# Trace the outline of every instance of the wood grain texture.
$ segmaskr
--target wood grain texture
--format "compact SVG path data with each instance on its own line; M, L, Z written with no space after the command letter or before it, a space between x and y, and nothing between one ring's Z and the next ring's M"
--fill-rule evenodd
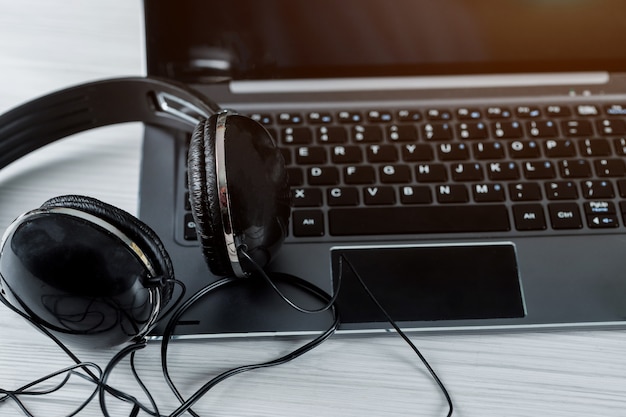
M626 415L626 334L625 330L433 335L411 335L447 386L455 404L455 416L464 417L616 417ZM445 416L445 402L434 384L407 346L397 337L390 335L373 337L335 337L312 352L287 365L236 376L214 389L194 408L204 416L326 416L330 417ZM142 3L138 0L98 0L82 1L55 0L0 0L0 112L38 95L84 81L115 76L143 74ZM15 216L54 195L71 192L93 195L134 213L136 204L141 126L133 124L78 135L28 157L0 172L0 229L4 229ZM269 359L304 342L301 338L276 339L175 341L170 351L171 374L186 396L218 372L237 365ZM0 388L13 389L33 379L71 364L49 341L5 308L0 306ZM137 354L138 370L157 400L162 413L171 412L178 405L161 376L158 342ZM41 416L65 416L70 405L87 395L88 385L79 381L52 398L28 400L32 410ZM116 387L142 395L124 366L111 379ZM78 351L80 358L104 365L116 351ZM12 402L0 403L0 416L22 415ZM110 401L114 416L129 415L129 407ZM79 415L101 416L96 402Z

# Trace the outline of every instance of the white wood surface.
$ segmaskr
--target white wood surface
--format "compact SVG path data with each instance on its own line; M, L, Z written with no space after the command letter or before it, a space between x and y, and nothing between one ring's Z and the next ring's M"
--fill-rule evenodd
M553 417L626 416L626 334L625 330L530 333L429 335L411 335L441 377L452 395L456 417ZM203 416L373 416L444 416L446 411L442 396L408 347L396 336L334 338L314 351L285 366L239 375L215 388L194 408ZM0 0L0 112L49 91L85 81L116 76L143 74L142 3L137 0ZM97 197L135 213L141 125L131 124L78 135L21 160L0 172L0 230L4 229L14 217L53 196L64 193L81 193ZM240 364L271 358L303 342L298 339L217 341L176 341L172 347L172 374L186 395L221 370ZM20 385L71 363L50 342L5 308L0 305L0 389L14 389ZM178 403L166 386L159 369L159 350L156 344L137 354L139 370L157 399L162 413L171 412ZM85 383L77 383L51 398L29 400L32 410L41 417L66 415L69 403L85 395ZM112 377L114 386L141 394L124 367ZM104 366L116 350L96 351L76 350L83 360L95 361ZM0 416L21 415L13 402L0 403ZM110 401L115 416L129 415L129 408ZM98 416L102 414L95 402L79 415Z

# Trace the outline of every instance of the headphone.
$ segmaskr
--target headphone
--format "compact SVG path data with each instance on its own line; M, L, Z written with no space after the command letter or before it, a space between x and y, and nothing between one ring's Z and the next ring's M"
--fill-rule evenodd
M203 255L212 274L225 277L209 284L177 307L179 296L165 330L161 348L164 377L182 405L171 415L196 414L189 408L217 383L242 372L285 363L316 347L332 335L339 325L339 316L334 306L339 290L331 297L307 281L287 275L277 279L293 284L328 304L316 310L303 309L284 296L263 270L281 245L287 234L290 211L290 193L283 157L266 129L250 118L222 109L198 92L182 84L157 78L120 78L79 85L30 101L0 116L0 169L31 152L64 137L101 126L134 121L191 133L188 160L190 203ZM134 399L106 385L109 374L122 358L145 346L145 337L161 318L170 314L164 308L173 296L175 281L173 265L159 237L145 224L125 211L90 197L66 195L50 199L37 208L20 216L7 228L0 242L0 301L48 335L97 383L101 409L108 416L104 397L107 391L123 400ZM287 303L300 312L314 313L332 310L334 320L330 327L313 340L281 357L267 362L234 368L213 378L187 399L183 398L168 374L166 347L179 318L197 300L210 292L253 275L261 275ZM63 345L58 338L91 348L109 347L134 342L117 353L100 376L96 375ZM451 399L444 385L422 355L378 302L349 261L344 260L373 301L426 367L446 398L450 416L453 410ZM143 406L133 400L133 415ZM11 395L19 403L17 396L26 392L20 389ZM78 410L92 400L91 395Z
M212 273L219 276L249 277L268 264L287 234L290 211L290 194L283 157L265 128L252 119L221 108L192 88L168 80L138 77L106 80L75 86L28 102L0 116L0 169L36 149L72 134L107 125L135 121L192 133L188 157L190 202L203 255ZM8 227L0 243L0 296L3 301L54 333L84 346L93 347L108 347L143 338L154 326L173 293L174 272L171 260L158 236L145 224L125 211L90 197L68 195L53 198L19 217Z

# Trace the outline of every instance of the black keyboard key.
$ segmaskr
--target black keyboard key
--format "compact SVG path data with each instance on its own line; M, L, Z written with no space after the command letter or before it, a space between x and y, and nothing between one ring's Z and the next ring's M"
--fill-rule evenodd
M422 120L422 116L421 112L417 110L407 109L402 109L397 112L397 120L403 122L416 122Z
M347 184L374 184L376 177L375 170L373 166L348 166L344 168L344 182Z
M609 141L605 139L585 139L579 141L579 146L581 155L586 156L607 156L611 155L611 149Z
M283 129L281 135L283 144L299 144L303 145L312 143L313 139L310 129L305 127L290 127Z
M576 156L576 151L575 144L572 140L566 139L551 139L544 142L544 147L545 155L552 158L559 157L557 158L567 157L571 157Z
M321 126L317 129L316 133L317 143L330 143L334 144L341 143L346 143L348 140L348 136L347 131L344 127L338 126Z
M444 204L467 203L469 200L469 196L468 191L466 186L462 184L443 184L445 185L440 185L435 188L435 192L437 201Z
M552 181L544 183L544 190L548 199L553 200L572 200L578 198L578 191L576 185L573 181Z
M546 229L546 222L543 208L541 204L518 204L513 206L513 213L516 229L522 231L542 230Z
M404 186L399 188L400 200L401 204L428 204L432 202L432 196L431 191L429 186Z
M336 167L332 166L325 166L323 167L313 167L309 168L307 175L307 180L310 185L335 185L339 183L339 171Z
M556 124L550 120L544 121L536 121L528 122L527 126L527 130L530 136L538 138L554 137L558 136L558 132Z
M536 106L518 106L515 110L516 115L521 118L535 118L539 117L543 114L542 113L540 108Z
M593 129L592 122L588 120L571 120L567 121L563 121L561 124L562 131L565 136L576 137L580 137L589 136L593 135Z
M358 189L353 187L337 187L328 189L327 194L327 200L329 206L354 206L358 205L360 200L359 195Z
M452 129L450 123L429 123L422 126L422 133L424 138L429 141L433 141L448 140L452 139L453 135Z
M535 158L540 156L540 148L537 142L533 140L517 140L509 143L509 155L513 158Z
M597 129L600 134L608 136L614 135L614 136L626 134L626 121L619 119L606 119L604 120L597 120L596 125Z
M599 199L614 198L615 196L613 186L610 181L602 180L589 180L583 181L581 183L582 194L584 198L589 199Z
M596 172L599 177L622 177L626 175L626 166L623 159L613 158L609 159L603 159L595 160L594 163Z
M402 159L407 162L421 162L432 161L434 158L434 152L432 146L429 144L406 144L401 148Z
M474 184L472 188L473 195L474 201L483 203L486 202L501 202L505 201L505 195L504 188L501 184L497 183L488 183L486 184Z
M292 216L293 222L293 234L297 237L317 237L325 235L324 216L322 210L298 210L293 212Z
M304 120L302 115L299 113L284 112L279 114L277 120L279 124L301 124Z
M383 141L383 131L380 126L368 125L367 126L361 125L357 125L352 128L352 138L353 142L358 143L377 143Z
M312 124L327 124L332 123L334 119L332 115L328 112L310 112L307 117L308 122Z
M441 206L418 206L351 208L329 209L329 220L330 234L337 236L362 235L400 234L433 233L472 232L505 231L510 230L508 211L504 205L443 205Z
M452 179L456 181L473 181L475 182L482 181L484 178L483 170L481 165L477 163L457 163L450 166Z
M398 155L397 148L392 145L379 145L377 144L368 146L366 152L367 156L367 160L374 163L395 162L398 160Z
M441 164L433 163L435 164L420 164L415 167L416 178L420 182L444 182L447 178L447 174L445 165Z
M600 114L599 108L597 106L590 104L581 104L576 107L576 111L577 115L585 117L592 116L596 116Z
M405 165L385 165L379 167L379 176L382 183L393 184L398 184L407 183L411 181L411 170L409 166Z
M591 175L591 165L588 160L580 159L575 160L563 160L559 161L559 170L562 177L567 178L589 178Z
M487 169L488 177L492 180L514 180L520 178L520 172L518 164L514 162L492 162L487 165Z
M505 107L496 106L492 106L487 108L486 112L486 116L490 119L507 119L511 117L512 113L510 109Z
M547 115L550 117L568 117L571 115L571 111L568 107L564 106L556 105L549 105L551 106L547 106L545 110Z
M316 207L321 206L323 202L321 189L317 188L293 188L292 191L292 203L294 207Z
M418 134L416 128L412 125L393 125L388 127L387 132L387 136L389 141L394 142L414 142L418 140Z
M365 187L363 190L363 200L366 205L393 205L396 201L395 192L394 188L387 186L376 186L372 187Z
M618 103L610 105L606 105L604 109L606 113L606 114L614 116L626 116L626 104L616 104Z
M488 142L478 142L473 144L473 148L474 154L476 158L481 160L494 159L501 159L505 157L504 146L499 142L492 141Z
M331 159L333 163L343 164L348 163L358 163L363 161L363 155L360 147L356 146L336 146L331 149Z
M619 221L618 223L617 215L613 214L603 214L599 215L587 215L587 221L588 227L594 229L598 229L615 228L619 226Z
M184 207L185 211L191 211L191 207L190 194L189 192L185 192L184 201Z
M582 228L582 221L579 208L576 203L549 203L548 209L552 226L555 229L578 229Z
M491 127L493 136L496 138L502 138L507 139L520 138L523 136L523 132L522 127L520 123L516 121L503 121L494 123L493 123Z
M537 183L533 183L530 182L526 183L513 183L509 184L509 194L512 201L526 201L541 200L542 196L541 191L541 186Z
M473 108L463 107L458 109L457 110L457 117L461 120L477 120L482 118L481 110L477 108Z
M369 122L376 123L387 123L392 121L393 119L392 113L388 111L378 110L371 110L367 113L366 117Z
M450 110L444 109L440 109L432 108L427 110L426 115L429 120L437 121L450 120L452 119L452 113Z
M457 133L459 138L464 139L472 140L477 139L484 139L488 137L487 126L482 122L464 122L457 125Z
M595 201L591 201L584 203L584 210L587 215L602 214L615 214L616 212L615 204L613 202L604 200L597 200Z
M296 154L295 159L297 164L321 164L326 163L327 159L326 148L319 146L313 146L307 147L303 146L296 149Z
M360 112L352 111L340 111L337 115L337 120L341 123L361 123L363 120L362 114Z
M556 171L554 166L552 162L548 160L538 160L536 161L528 161L523 164L524 176L528 179L551 179L556 177Z
M185 240L197 240L197 237L196 224L193 218L192 214L189 213L184 215L184 231L183 236Z
M469 159L470 155L469 148L468 144L464 143L454 142L449 143L442 143L437 146L437 153L440 160L445 161L458 161L465 160Z

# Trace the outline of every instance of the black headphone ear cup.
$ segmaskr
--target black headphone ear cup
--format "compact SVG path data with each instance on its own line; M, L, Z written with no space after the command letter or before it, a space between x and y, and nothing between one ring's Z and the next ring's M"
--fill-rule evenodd
M75 195L66 195L53 198L43 203L41 209L62 207L74 209L93 215L113 225L135 242L143 251L157 270L155 271L163 285L161 289L161 302L164 306L171 298L173 290L173 285L170 281L174 279L174 274L172 262L161 241L152 229L135 217L125 211L96 199L88 197Z
M215 144L216 118L212 117L200 122L196 127L191 137L188 154L188 179L190 194L190 203L196 227L197 233L205 260L212 273L219 276L231 275L233 271L229 261L224 238L220 208L218 198L215 159Z
M282 243L287 234L290 211L290 194L283 157L267 130L257 122L248 117L229 112L222 112L214 115L197 126L191 138L188 157L190 203L203 253L209 267L214 274L245 276L252 274L256 269L267 265ZM246 250L246 256L241 256L241 250Z

